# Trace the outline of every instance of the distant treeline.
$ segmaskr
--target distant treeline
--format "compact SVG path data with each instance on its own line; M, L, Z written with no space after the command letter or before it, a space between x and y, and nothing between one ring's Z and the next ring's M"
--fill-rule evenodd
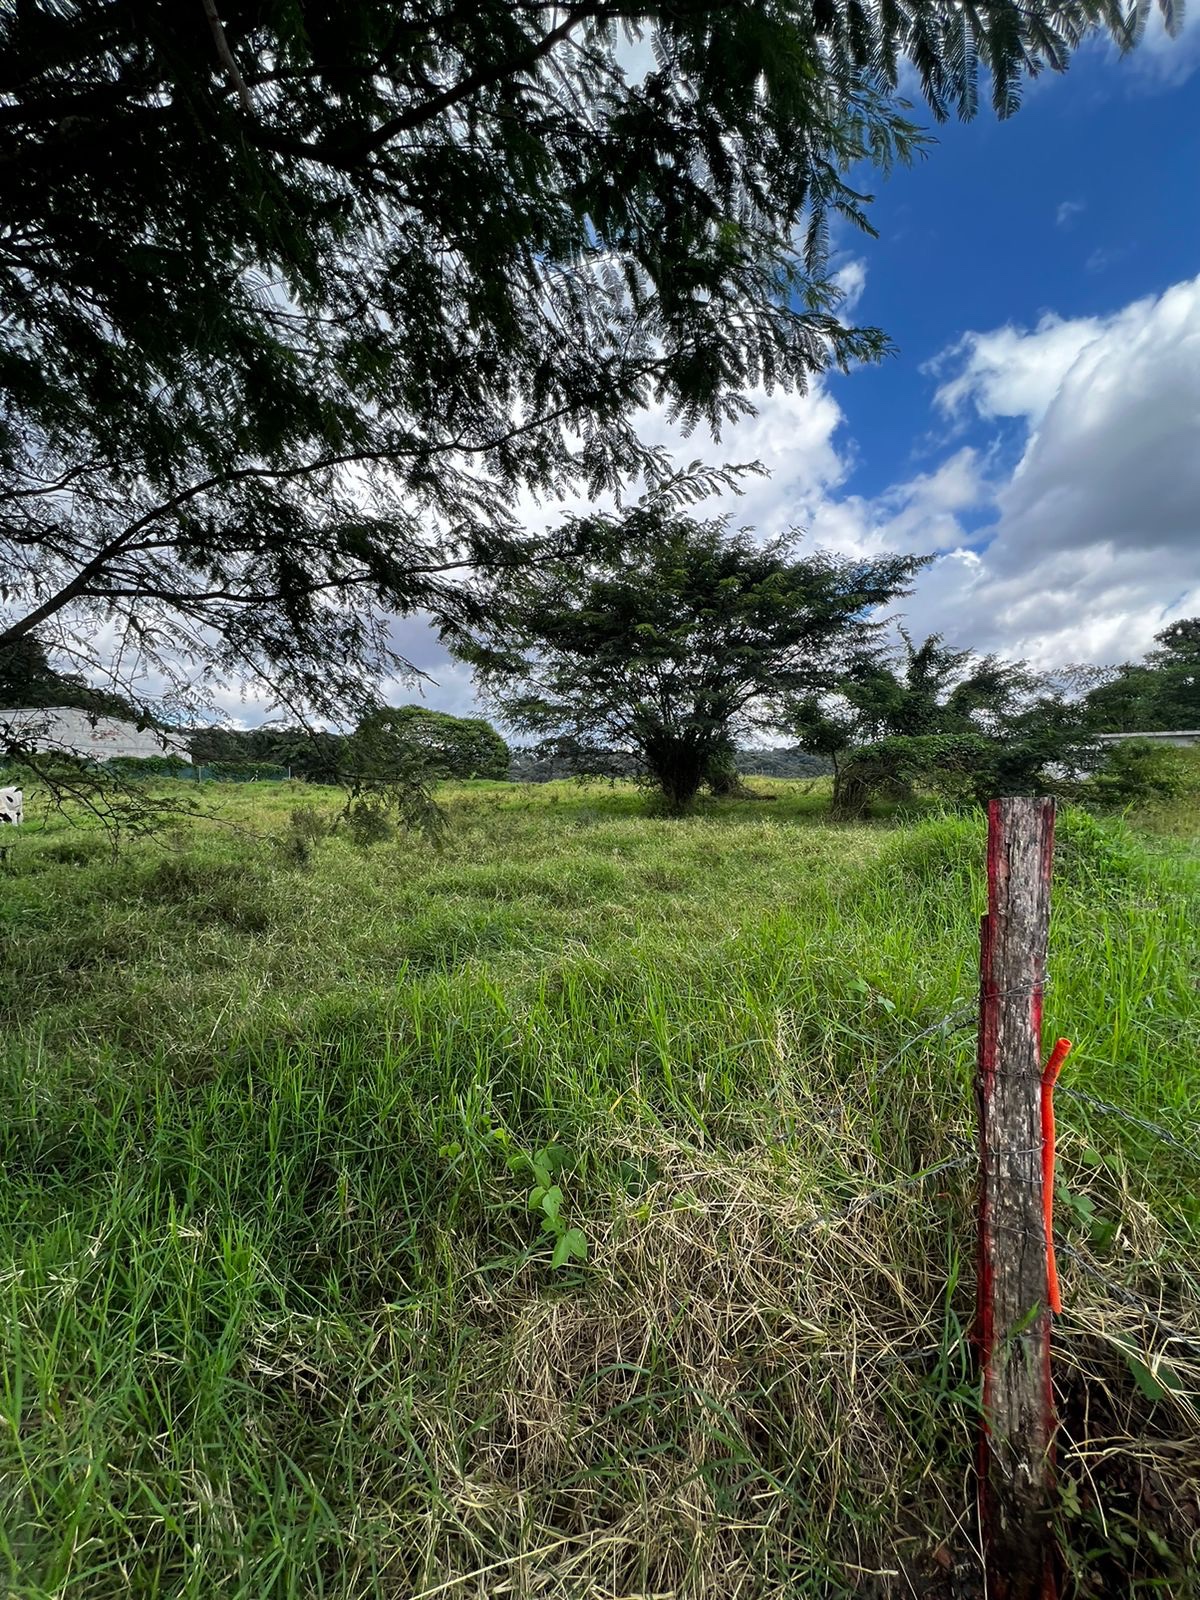
M281 726L264 725L243 731L216 727L199 730L191 738L190 751L195 764L217 768L261 764L288 769L293 777L320 783L341 783L349 764L357 764L359 753L354 748L355 736ZM486 720L462 718L410 704L387 712L388 737L400 741L431 778L506 778L510 759L507 744Z
M805 751L798 746L775 748L764 747L739 749L734 757L738 772L745 776L757 776L781 778L810 778L832 774L834 764L826 757Z

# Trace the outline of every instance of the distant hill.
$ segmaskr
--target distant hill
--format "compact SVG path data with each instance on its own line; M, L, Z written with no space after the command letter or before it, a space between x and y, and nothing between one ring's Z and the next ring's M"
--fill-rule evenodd
M831 762L823 757L811 754L797 747L772 748L768 747L739 748L736 758L737 770L744 775L784 778L809 778L831 774L833 770Z

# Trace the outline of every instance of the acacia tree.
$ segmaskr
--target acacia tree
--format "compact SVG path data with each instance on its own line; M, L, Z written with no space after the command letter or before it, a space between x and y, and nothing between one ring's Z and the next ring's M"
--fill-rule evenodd
M1037 687L1038 681L1022 664L1006 663L993 655L980 657L971 650L952 647L937 633L918 643L901 627L899 651L873 649L850 656L832 695L800 699L789 706L790 723L805 747L822 754L836 754L852 746L881 738L988 731Z
M855 652L831 693L801 697L789 703L784 719L804 749L831 757L835 766L833 808L847 815L859 814L873 797L906 798L922 783L949 797L1044 792L1055 764L1071 768L1084 764L1094 755L1084 703L1066 698L1049 678L1033 673L1024 665L948 645L939 633L917 644L901 629L902 650Z
M661 5L588 0L553 8L534 0L224 0L59 0L0 9L0 645L35 635L73 670L105 669L122 685L188 705L223 679L263 679L283 702L354 720L378 671L395 663L386 614L421 607L449 616L464 602L453 571L502 558L521 538L511 510L517 492L610 487L657 461L638 441L634 418L647 403L714 429L747 407L746 392L880 354L883 335L839 324L824 248L829 216L865 221L850 169L905 157L917 138L894 95L900 59L913 62L934 115L974 113L982 63L1000 115L1015 109L1024 77L1061 66L1092 23L1129 43L1138 25L1114 0L986 0L967 8L942 0L863 8L856 0L677 0ZM649 71L629 68L632 38L653 50Z
M408 705L396 708L379 708L360 721L358 736L370 733L372 744L381 749L389 743L397 750L421 761L432 778L507 778L510 757L507 744L489 723L479 718L461 718L423 706Z
M905 555L862 560L815 554L798 560L791 535L760 544L748 530L730 532L728 517L702 521L681 511L671 491L659 491L622 514L569 517L531 561L479 586L476 623L446 631L451 646L473 666L506 723L551 740L570 740L578 751L613 751L636 759L673 809L686 807L706 780L723 792L735 741L756 726L775 724L779 698L830 683L848 651L863 646L880 625L869 618L872 610L903 593L922 561Z

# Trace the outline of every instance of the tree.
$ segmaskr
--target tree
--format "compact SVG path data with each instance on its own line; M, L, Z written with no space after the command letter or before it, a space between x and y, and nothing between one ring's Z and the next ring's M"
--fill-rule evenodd
M403 829L422 832L427 838L436 839L444 829L445 818L433 797L432 786L438 775L427 754L398 731L394 709L378 706L363 716L352 734L337 737L336 745L326 749L333 763L328 780L345 790L345 804L337 825L344 825L358 844L368 845L393 837L397 821Z
M1150 652L1142 663L1122 665L1107 683L1101 684L1087 695L1087 705L1099 731L1111 732L1150 732L1194 729L1200 726L1200 617L1175 622L1154 636L1159 648Z
M832 696L795 705L796 726L825 754L840 740L840 748L885 737L980 732L999 721L1038 681L1020 664L1004 663L994 656L977 657L970 649L957 649L947 644L941 634L933 634L917 645L905 630L900 628L901 652L861 651L851 658Z
M128 697L110 689L97 689L78 674L65 674L55 669L42 643L34 636L26 635L5 646L0 646L0 708L31 708L68 707L139 722L139 711Z
M503 780L507 778L510 758L507 744L489 723L483 719L461 718L417 705L382 710L374 714L373 724L381 736L386 732L400 745L419 755L432 775L442 778L486 778Z
M833 693L794 700L788 708L787 723L805 749L833 760L835 776L834 806L842 808L842 766L849 752L868 744L937 735L964 736L966 742L950 747L956 772L976 740L999 730L1018 705L1037 688L1037 679L1020 664L1005 664L994 656L977 657L971 650L950 647L941 634L933 634L917 645L906 631L900 628L901 652L859 651L849 659Z
M1092 23L1130 43L1142 8L1124 19L1115 0L988 0L967 10L944 0L865 8L850 0L674 0L669 4L323 0L156 0L61 0L0 10L0 566L5 571L0 646L34 635L90 674L114 659L159 676L164 698L185 709L223 680L260 679L283 705L353 721L380 670L397 664L386 615L421 607L452 617L463 602L454 572L501 559L519 542L515 494L606 488L662 464L636 435L638 409L655 402L686 423L716 427L747 408L746 392L879 355L884 336L840 324L824 246L831 215L866 224L850 171L907 157L919 139L895 95L900 60L913 62L934 115L973 115L982 62L1000 115L1015 110L1024 78L1066 60ZM631 37L653 47L649 72L628 68Z
M951 799L999 794L1051 792L1059 775L1088 766L1096 755L1089 714L1082 699L1067 697L1047 679L1024 666L950 646L939 633L918 644L901 628L902 651L889 655L874 649L853 654L832 693L800 697L787 705L787 723L806 750L829 757L834 763L834 809L845 815L859 815L873 798L908 799L919 787Z
M757 724L774 724L777 699L830 682L846 650L863 645L876 629L868 613L902 593L921 563L917 557L893 556L867 561L817 554L797 560L790 536L759 544L748 530L731 533L727 517L702 521L680 511L674 495L659 491L620 515L569 517L534 562L502 573L478 590L475 624L447 633L453 648L472 664L510 726L634 757L674 810L688 805L706 780L723 792L736 738Z
M345 736L327 731L271 722L246 729L236 729L214 725L196 729L189 741L192 761L200 767L249 766L261 765L286 768L294 778L325 784L337 785Z

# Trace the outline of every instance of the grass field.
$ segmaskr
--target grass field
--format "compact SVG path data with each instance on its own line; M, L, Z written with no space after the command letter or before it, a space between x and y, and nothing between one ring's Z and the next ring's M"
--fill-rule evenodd
M762 801L714 803L683 820L653 819L633 790L474 784L448 791L445 842L306 840L290 814L335 804L299 784L207 788L216 821L187 821L112 858L101 834L57 821L25 827L0 882L4 1182L0 1188L0 1592L16 1597L512 1597L516 1600L676 1600L977 1594L972 1474L977 1399L966 1332L973 1298L971 1063L984 826L974 814L833 826L819 785L761 783ZM1055 1331L1068 1595L1200 1594L1200 1166L1187 1151L1123 1118L1062 1098L1058 1214L1066 1311ZM1071 811L1060 818L1047 1027L1076 1041L1064 1081L1196 1144L1200 1110L1196 820L1176 815L1155 833Z

